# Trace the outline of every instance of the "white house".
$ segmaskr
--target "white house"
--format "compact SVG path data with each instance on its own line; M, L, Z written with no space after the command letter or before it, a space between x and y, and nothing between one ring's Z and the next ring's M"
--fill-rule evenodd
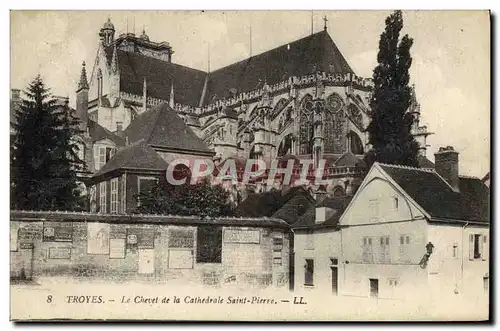
M375 163L370 170L350 202L344 198L328 198L309 211L294 224L294 271L295 289L320 293L325 296L334 295L384 299L405 299L420 296L425 299L451 297L475 297L487 302L489 287L489 188L478 178L463 177L458 175L458 153L451 147L441 148L435 156L435 169L425 169Z
M458 153L450 146L436 152L436 170L381 164L374 164L339 221L341 232L342 266L345 270L339 285L340 293L346 295L395 299L401 299L409 296L439 299L459 295L476 298L481 297L487 300L489 288L489 189L477 178L462 177L458 175Z

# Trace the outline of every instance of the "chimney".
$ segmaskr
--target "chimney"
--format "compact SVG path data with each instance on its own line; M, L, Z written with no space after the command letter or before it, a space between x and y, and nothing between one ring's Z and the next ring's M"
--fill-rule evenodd
M85 66L85 62L82 63L82 68L77 90L76 93L76 115L80 122L79 129L85 132L87 128L88 120L88 95L89 87L86 74Z
M437 173L441 176L452 186L454 190L459 191L459 183L458 154L451 145L446 147L440 147L438 152L435 155L435 169Z
M316 207L315 223L317 224L324 223L326 220L326 207Z

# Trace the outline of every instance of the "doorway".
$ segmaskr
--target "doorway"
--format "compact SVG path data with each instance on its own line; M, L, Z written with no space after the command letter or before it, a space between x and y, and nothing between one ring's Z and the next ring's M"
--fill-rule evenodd
M379 292L379 280L377 279L369 279L370 289L370 297L373 298L378 298Z

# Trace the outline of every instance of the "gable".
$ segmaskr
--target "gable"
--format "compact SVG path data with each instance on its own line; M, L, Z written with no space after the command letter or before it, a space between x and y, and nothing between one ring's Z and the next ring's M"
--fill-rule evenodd
M358 191L345 212L340 221L340 225L355 225L385 223L391 222L406 221L424 217L424 215L418 206L413 202L402 192L386 178L381 173L375 174L373 172L371 177L366 179Z

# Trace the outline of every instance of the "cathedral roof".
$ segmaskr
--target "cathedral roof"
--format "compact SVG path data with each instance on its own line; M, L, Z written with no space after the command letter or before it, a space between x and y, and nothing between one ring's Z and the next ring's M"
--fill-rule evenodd
M147 96L163 100L169 100L170 96L172 83L174 84L175 102L183 105L198 106L201 96L206 76L205 72L143 55L138 53L127 52L123 50L117 49L118 65L120 72L120 90L127 93L142 96L143 94L144 79L146 79L147 87ZM106 47L107 62L111 63L113 51L113 47Z
M124 136L128 137L130 144L142 140L149 145L166 149L172 149L180 151L206 154L212 153L204 142L199 138L196 135L179 116L175 111L170 108L168 104L164 103L142 113L128 126L124 132Z
M300 76L309 74L315 71L321 71L337 73L353 73L353 71L327 32L322 31L311 35L230 65L210 73L209 83L204 104L231 96L231 89L236 89L237 93L247 92L255 89L264 82L271 85L287 79L292 76Z
M176 103L198 107L208 74L208 80L207 88L202 105L231 96L237 93L247 92L263 86L264 82L270 85L286 80L290 77L306 75L316 71L322 71L336 73L354 73L351 68L327 32L322 31L238 62L209 73L147 56L139 53L129 52L118 49L117 53L120 72L120 91L142 96L144 79L146 79L148 96L164 100L170 100L171 86L173 82ZM111 62L113 47L106 47L107 60Z

